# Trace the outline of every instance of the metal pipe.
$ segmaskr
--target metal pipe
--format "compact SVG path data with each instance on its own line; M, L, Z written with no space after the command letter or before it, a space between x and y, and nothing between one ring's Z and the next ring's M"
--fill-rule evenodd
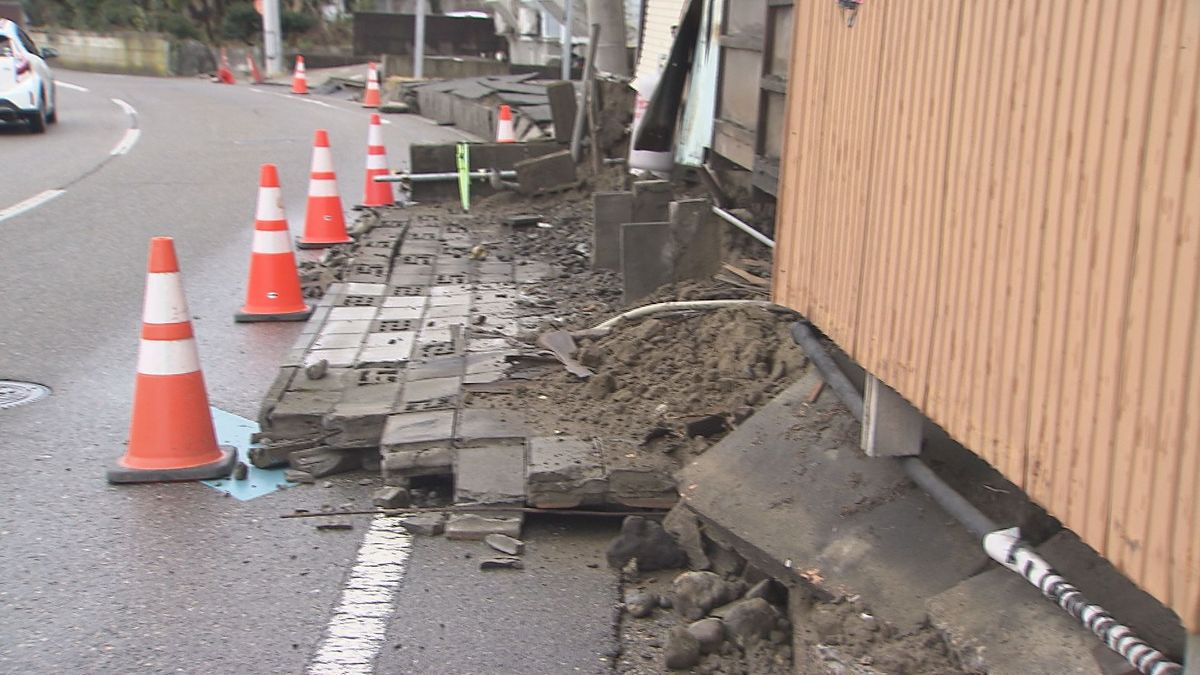
M804 321L792 324L791 331L794 340L803 350L826 382L835 392L852 415L861 423L863 416L863 397L832 359L813 333L809 323Z
M582 95L576 110L570 148L573 161L578 162L580 158L584 120L588 110L592 86L591 84L594 68L595 49L600 28L599 24L592 24L590 30L590 38L587 57L585 61L582 83ZM592 151L597 152L597 148Z
M564 0L565 7L565 11L561 34L562 50L561 79L565 81L571 81L571 70L573 31L572 27L574 0Z
M426 0L417 0L413 56L413 74L415 79L423 79L423 61L425 42L426 16Z
M434 182L459 179L458 172L444 172L442 173L426 173L422 174L400 173L381 175L373 177L375 182L393 183L404 182ZM476 170L469 173L469 177L475 179L487 179L497 172L490 170ZM517 172L512 170L503 170L498 172L501 178L513 178L517 177Z
M942 508L953 516L969 531L980 539L998 530L999 526L948 485L923 462L915 457L902 457L900 461L905 471L915 483L927 492Z
M758 231L729 212L717 206L712 206L713 212L720 217L771 249L775 249L775 242Z

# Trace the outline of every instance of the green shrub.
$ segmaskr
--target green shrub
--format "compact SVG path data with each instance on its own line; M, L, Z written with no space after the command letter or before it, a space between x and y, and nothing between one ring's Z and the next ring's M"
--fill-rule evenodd
M280 18L281 30L286 38L292 38L306 33L313 29L318 21L310 14L292 11L282 11Z
M249 43L253 43L253 38L263 31L262 18L251 4L239 4L229 7L222 22L221 33L225 38Z
M179 39L192 39L199 40L203 39L203 33L197 25L181 14L170 12L160 12L154 17L157 30L167 33Z

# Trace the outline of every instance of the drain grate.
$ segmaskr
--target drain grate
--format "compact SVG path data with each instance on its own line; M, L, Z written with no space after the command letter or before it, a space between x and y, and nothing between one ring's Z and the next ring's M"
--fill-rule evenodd
M0 380L0 409L5 409L38 401L47 397L51 394L51 389L42 385L28 382Z

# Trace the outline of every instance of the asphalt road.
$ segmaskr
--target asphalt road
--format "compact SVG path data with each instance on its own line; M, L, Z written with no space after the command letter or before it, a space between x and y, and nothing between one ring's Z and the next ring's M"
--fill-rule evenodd
M46 401L0 411L0 673L303 673L316 653L366 529L365 516L352 531L317 532L311 520L278 520L278 514L325 505L369 507L370 487L357 484L364 475L341 477L329 488L305 485L241 503L201 484L109 486L103 472L122 454L128 428L148 239L158 234L175 237L212 405L250 419L300 325L234 325L231 317L241 302L249 256L258 168L265 161L279 164L287 210L294 224L302 214L313 128L328 128L345 204L360 198L367 112L348 102L290 97L284 89L221 86L203 82L62 72L59 79L88 89L60 88L60 122L43 137L0 129L0 378L41 382L55 391ZM530 526L528 568L522 572L479 572L480 545L416 539L376 671L423 673L524 673L607 672L614 649L611 611L616 601L615 578L597 564L611 530L554 521ZM462 135L412 116L392 116L385 130L391 164L404 166L409 141L457 140ZM4 210L50 190L64 190L44 203L16 214Z

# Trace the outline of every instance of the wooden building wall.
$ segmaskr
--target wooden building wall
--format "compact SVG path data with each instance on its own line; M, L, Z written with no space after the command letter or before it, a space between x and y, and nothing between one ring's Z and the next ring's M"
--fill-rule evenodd
M796 0L778 213L774 298L801 311L854 358L1003 473L1148 591L1178 612L1192 633L1200 630L1200 141L1200 3L1193 0L994 0L912 0L864 3L853 21L833 0Z

